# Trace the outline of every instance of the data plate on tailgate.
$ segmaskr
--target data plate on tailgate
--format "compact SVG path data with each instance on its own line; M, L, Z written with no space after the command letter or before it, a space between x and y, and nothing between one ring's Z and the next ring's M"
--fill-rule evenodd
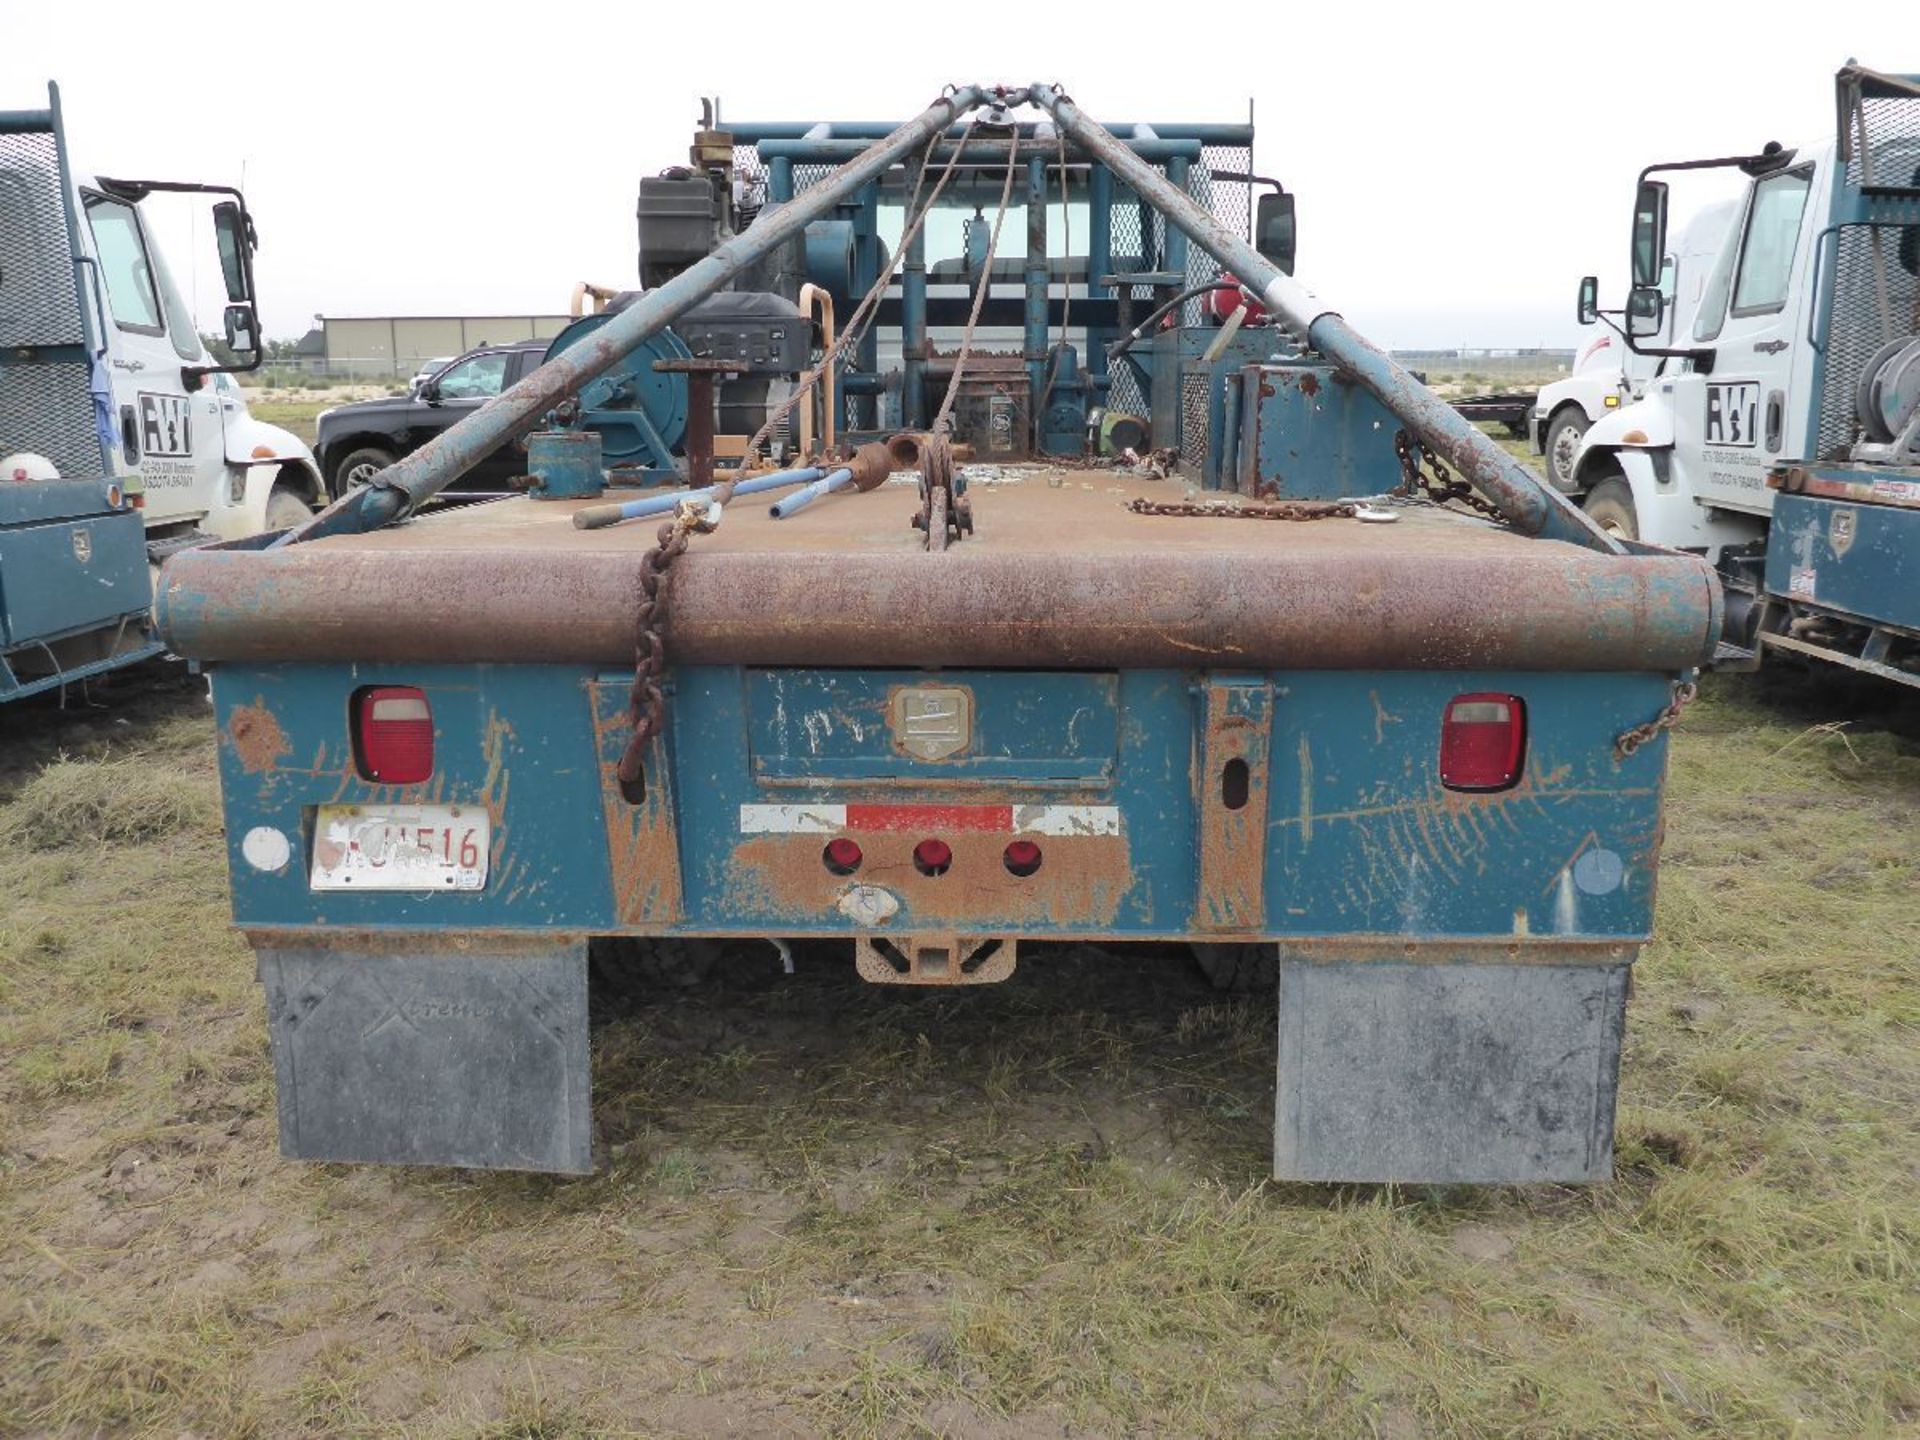
M316 808L310 887L317 891L372 890L396 891L480 891L486 883L490 843L489 812L482 806L411 805L372 806L323 805Z

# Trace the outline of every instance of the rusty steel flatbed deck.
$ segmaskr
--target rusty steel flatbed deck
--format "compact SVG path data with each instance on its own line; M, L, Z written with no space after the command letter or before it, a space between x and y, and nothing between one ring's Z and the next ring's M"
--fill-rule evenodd
M766 495L735 499L717 533L696 537L672 573L672 655L682 662L766 664L1353 667L1671 670L1700 663L1711 651L1719 597L1696 559L1675 555L1611 556L1558 541L1530 539L1476 518L1427 506L1405 506L1391 525L1340 518L1293 522L1137 515L1125 507L1135 497L1179 502L1188 487L1097 470L1028 468L971 482L976 534L935 555L909 523L919 499L905 476L870 493L838 493L783 521L768 516ZM631 658L639 560L656 541L658 519L582 532L572 513L596 502L514 499L429 515L402 526L264 551L212 548L179 555L165 569L158 608L174 650L205 660L431 660L619 664Z

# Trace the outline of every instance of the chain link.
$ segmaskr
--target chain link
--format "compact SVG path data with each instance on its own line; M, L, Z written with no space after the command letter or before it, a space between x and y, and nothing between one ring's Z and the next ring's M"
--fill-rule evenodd
M641 601L637 613L634 675L630 690L628 711L631 733L616 772L623 787L644 793L644 753L649 742L664 727L665 705L660 680L666 665L664 633L668 608L663 583L674 562L686 551L690 535L714 529L712 502L682 499L672 519L660 527L655 546L643 557L640 570Z
M1616 738L1614 747L1617 758L1623 760L1629 757L1663 730L1671 730L1679 723L1683 709L1697 697L1698 683L1691 681L1674 683L1670 701L1655 719L1626 731Z
M1359 509L1353 501L1281 501L1250 505L1237 505L1220 502L1159 502L1137 497L1126 506L1129 511L1140 515L1294 521L1310 521L1331 518L1353 518Z
M1497 508L1481 496L1466 482L1454 478L1434 450L1423 442L1419 442L1416 456L1413 442L1405 430L1396 432L1394 446L1404 479L1394 494L1412 498L1424 497L1441 506L1456 500L1491 520L1504 524L1505 520ZM1423 463L1433 473L1429 475L1422 470Z

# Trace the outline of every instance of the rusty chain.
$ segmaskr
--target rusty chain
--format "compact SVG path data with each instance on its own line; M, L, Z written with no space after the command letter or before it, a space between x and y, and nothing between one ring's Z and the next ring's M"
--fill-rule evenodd
M1475 491L1467 482L1455 479L1435 451L1423 442L1418 442L1418 456L1414 451L1414 443L1404 429L1396 432L1394 444L1403 477L1401 485L1392 493L1409 498L1424 497L1442 506L1454 500L1498 523L1506 523L1499 510Z
M1672 730L1679 722L1683 709L1695 699L1698 693L1698 684L1692 680L1674 683L1670 701L1655 719L1628 730L1616 738L1614 746L1616 758L1623 760L1629 757L1663 730Z
M659 680L666 666L664 631L667 620L667 596L661 587L674 562L686 551L691 534L710 532L717 523L717 513L725 498L717 495L712 502L682 499L671 520L661 526L655 546L643 557L640 570L641 601L636 620L635 670L627 705L631 731L616 772L623 789L639 788L644 795L644 753L649 742L664 727L664 697Z
M1159 502L1137 497L1126 506L1130 512L1142 515L1296 521L1310 521L1328 518L1354 518L1358 512L1357 503L1348 501L1280 501L1251 505L1236 505L1219 502Z

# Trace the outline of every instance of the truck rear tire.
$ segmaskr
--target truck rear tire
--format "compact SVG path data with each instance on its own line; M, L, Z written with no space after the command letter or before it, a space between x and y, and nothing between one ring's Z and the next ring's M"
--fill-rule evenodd
M397 462L392 453L377 447L363 447L350 452L337 463L331 476L332 494L337 499L367 483L375 474Z
M1617 539L1638 540L1637 517L1630 488L1624 479L1616 477L1600 481L1586 496L1583 507L1592 519L1605 531Z
M1574 475L1574 463L1583 436L1590 427L1590 422L1578 406L1568 404L1549 418L1544 437L1544 460L1550 481L1564 493L1572 490Z

